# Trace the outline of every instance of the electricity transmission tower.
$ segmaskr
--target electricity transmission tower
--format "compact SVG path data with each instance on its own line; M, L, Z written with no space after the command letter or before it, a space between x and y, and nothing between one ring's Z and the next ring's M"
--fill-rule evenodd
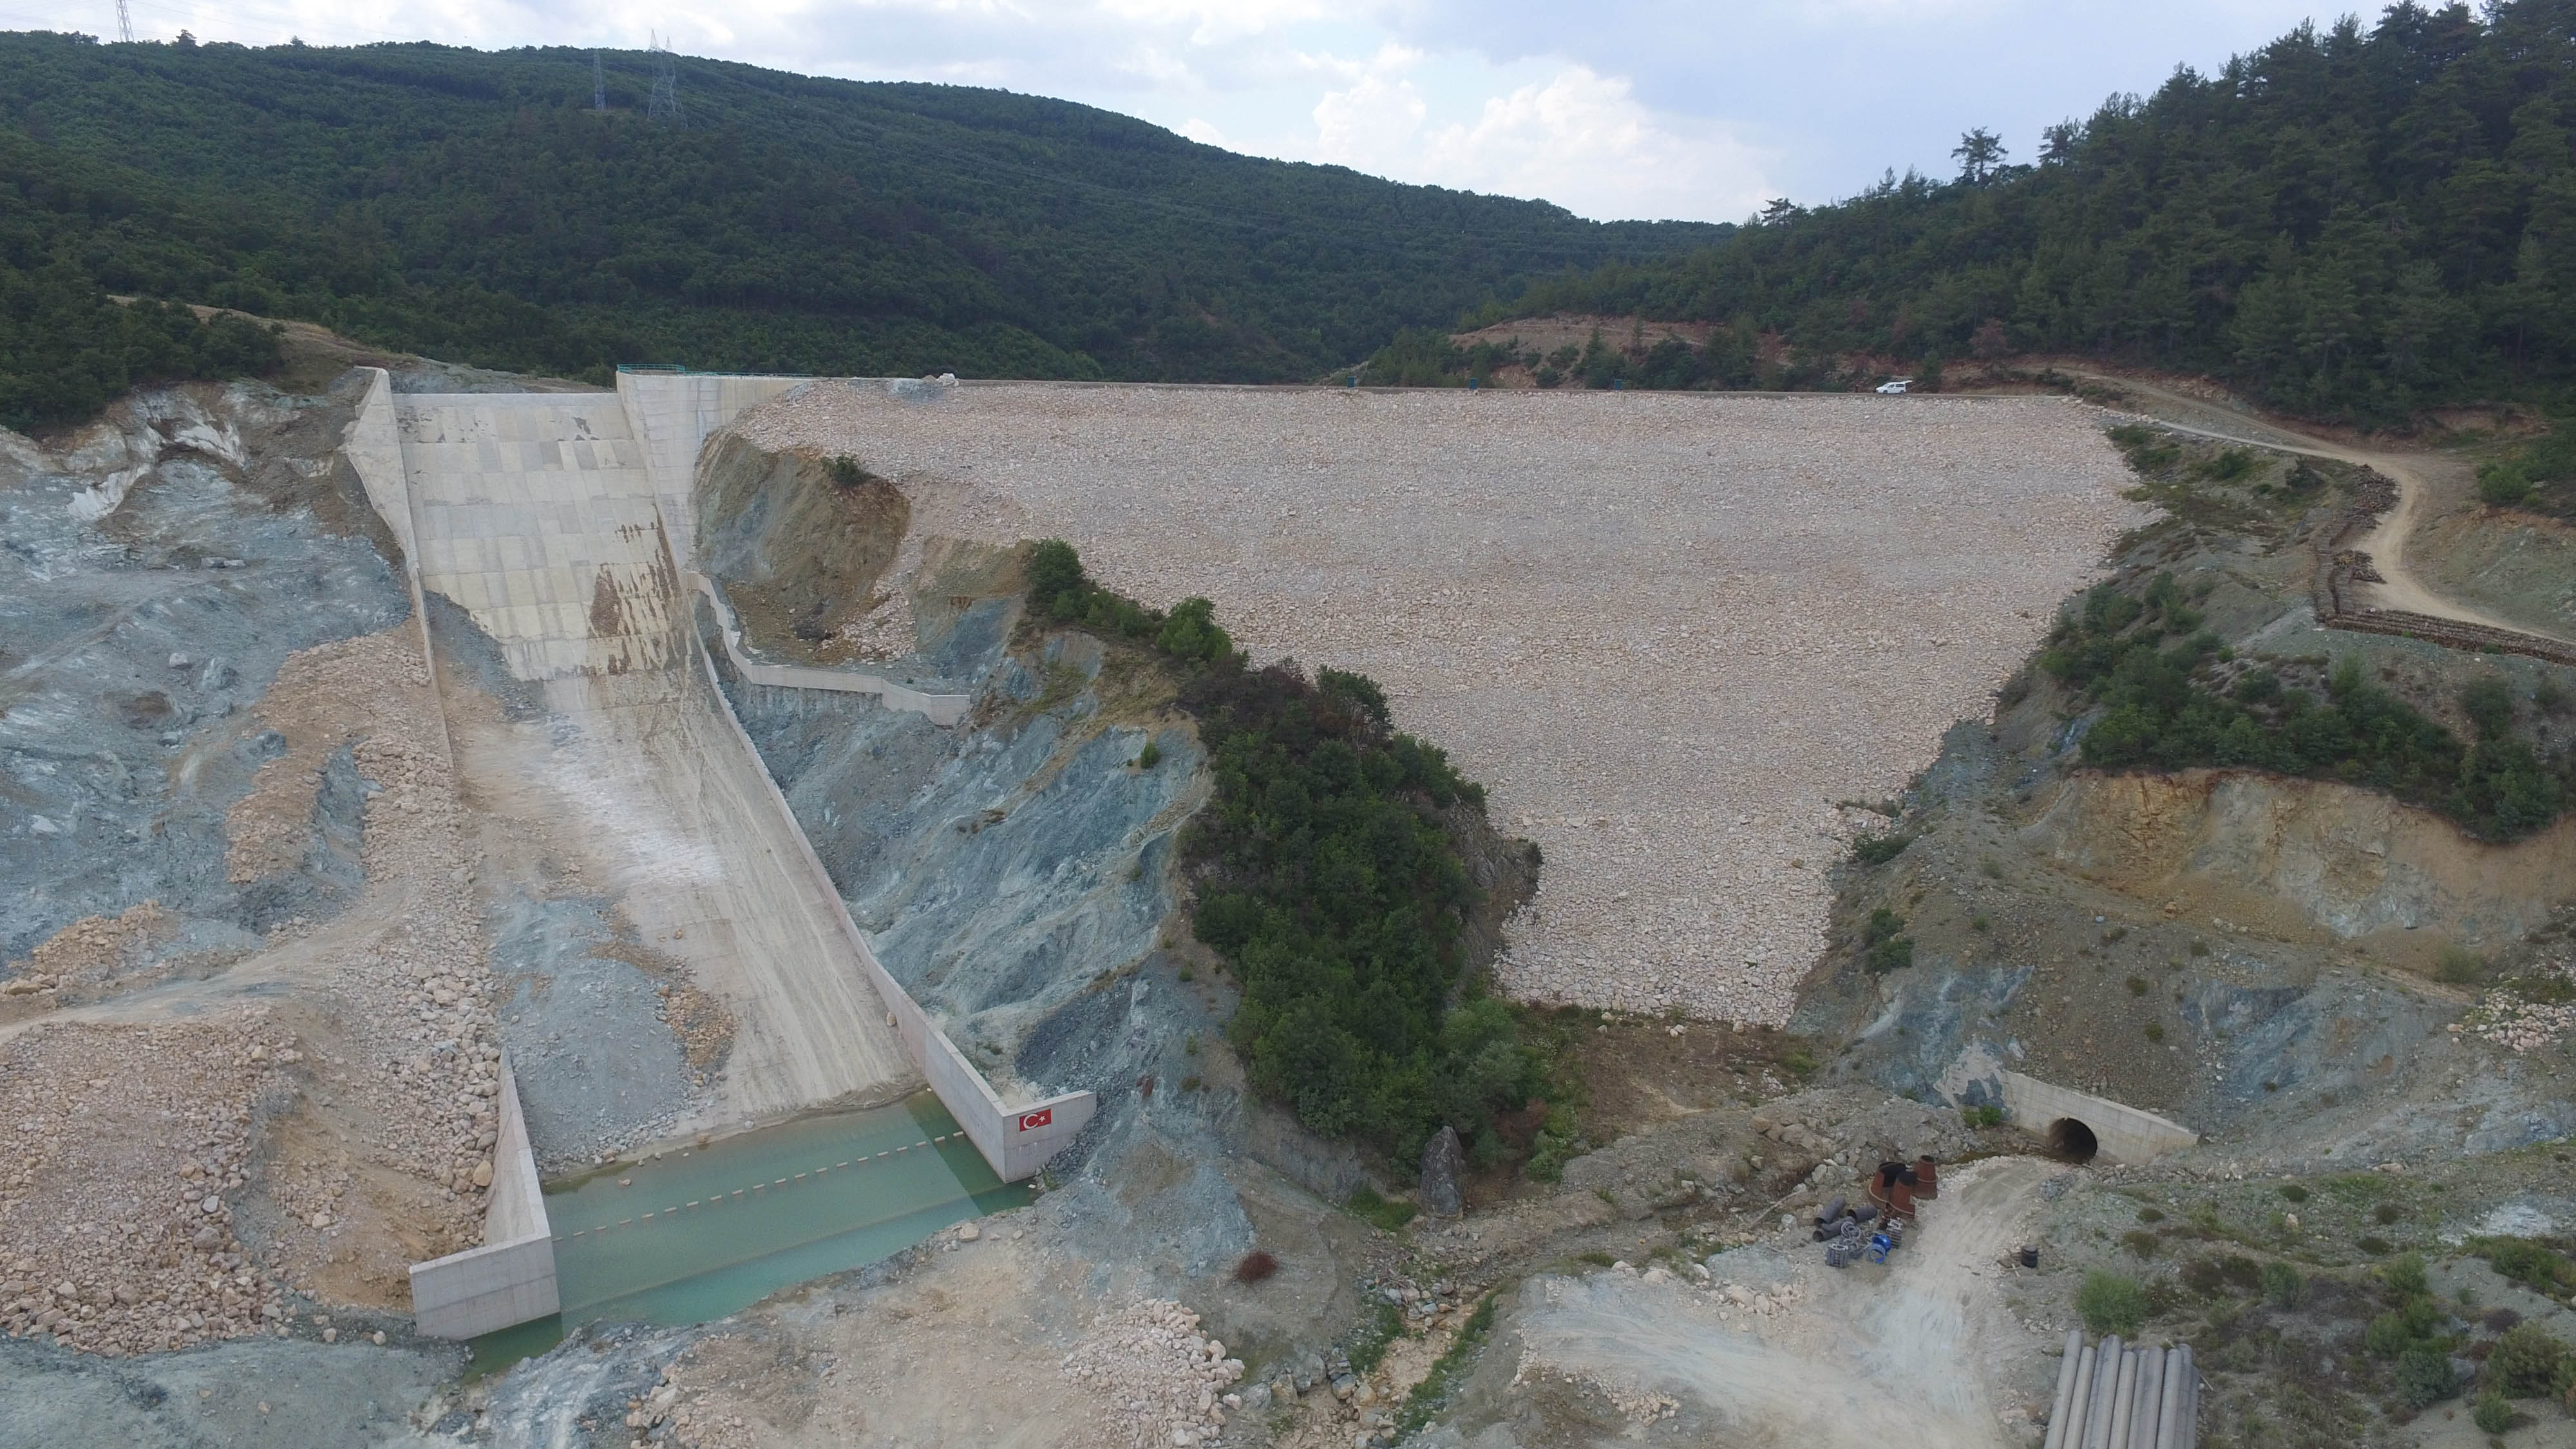
M117 13L121 42L130 43L136 40L129 10L128 0L117 0Z
M595 48L593 55L594 87L594 110L601 112L606 111L604 81L604 70L600 54ZM125 0L120 0L121 5Z
M648 118L657 122L682 123L682 114L678 98L675 58L655 36L651 48L655 66L653 86L648 103Z

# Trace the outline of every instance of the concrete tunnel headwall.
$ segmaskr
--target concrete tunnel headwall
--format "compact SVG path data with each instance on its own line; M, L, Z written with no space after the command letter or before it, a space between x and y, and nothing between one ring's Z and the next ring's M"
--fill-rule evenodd
M2144 1164L2168 1151L2197 1144L2200 1134L2169 1119L2105 1098L2046 1083L2014 1071L1999 1071L2003 1107L2011 1124L2046 1140L2052 1152L2074 1161L2089 1161L2097 1156L2126 1164Z

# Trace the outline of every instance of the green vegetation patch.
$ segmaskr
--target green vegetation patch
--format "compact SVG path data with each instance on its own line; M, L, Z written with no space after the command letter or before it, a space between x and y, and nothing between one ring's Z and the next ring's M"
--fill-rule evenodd
M2576 1285L2576 1262L2547 1244L2525 1238L2480 1236L2469 1239L2464 1248L2473 1256L2484 1258L2500 1276L2521 1283L2549 1296L2562 1296Z
M2112 582L2098 585L2060 615L2039 662L2085 705L2102 711L2082 740L2083 763L2106 770L2244 767L2366 786L2443 814L2485 840L2513 840L2545 828L2566 810L2576 783L2576 753L2563 749L2547 760L2511 731L2513 706L2463 701L2480 728L2473 745L2366 678L2357 660L2347 659L2328 676L2323 700L2262 666L2235 672L2222 689L2219 667L2234 662L2169 573L2158 573L2132 591Z
M1500 295L1470 325L1570 312L1713 322L1796 354L1912 358L1919 380L1949 361L2038 353L2107 355L2166 372L2220 376L2266 405L2301 415L2396 421L2427 405L2546 394L2576 381L2576 305L2564 280L2576 266L2576 154L2566 145L2567 12L2550 0L2506 0L2468 9L2409 4L2299 28L2217 66L2176 71L2150 94L2109 96L2091 115L2046 128L2031 152L2014 156L1989 132L1961 137L1951 178L1893 173L1846 201L1808 208L1780 198L1739 231L1681 256L1605 266Z
M225 312L202 321L186 306L149 301L120 305L75 266L59 261L21 270L0 251L0 425L21 431L84 420L131 387L187 380L220 380L274 372L282 359L275 331Z
M1324 1135L1358 1138L1407 1163L1444 1123L1457 1128L1474 1165L1563 1157L1573 1132L1557 1106L1571 1095L1559 1081L1557 1041L1530 1013L1487 995L1470 979L1461 935L1465 912L1478 900L1445 811L1482 817L1483 789L1457 773L1440 750L1392 729L1384 691L1362 675L1326 668L1310 679L1289 662L1252 670L1202 598L1156 612L1091 583L1071 546L1053 539L1031 547L1026 569L1033 606L1048 617L1132 641L1155 652L1180 682L1179 702L1198 722L1216 784L1214 799L1189 827L1181 849L1196 888L1195 934L1224 957L1243 993L1228 1030L1255 1087Z
M2125 1337L2133 1337L2148 1316L2149 1304L2145 1289L2136 1279L2102 1270L2089 1270L2078 1292L2076 1306L2089 1331L2097 1335L2115 1333Z
M595 51L557 47L485 51L417 43L367 45L101 44L88 36L21 32L1 37L0 302L16 280L19 306L0 306L0 361L34 415L77 412L132 349L93 304L100 289L315 321L369 342L474 364L605 380L620 362L678 362L705 369L876 376L953 370L972 376L1278 381L1310 378L1380 344L1397 329L1446 319L1535 275L1670 252L1724 234L1704 223L1587 222L1554 206L1235 155L1143 122L1073 103L958 85L848 82L680 56L678 121L647 116L656 56L607 51L604 108L593 107ZM56 379L29 365L50 347L85 364ZM158 361L127 373L179 376Z

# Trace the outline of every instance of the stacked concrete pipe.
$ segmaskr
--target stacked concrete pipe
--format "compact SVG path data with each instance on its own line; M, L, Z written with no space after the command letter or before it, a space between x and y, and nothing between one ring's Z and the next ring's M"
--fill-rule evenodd
M2042 1449L2197 1449L2198 1382L2188 1345L2165 1348L2124 1344L2117 1335L2106 1335L2098 1345L2085 1346L2080 1330L2066 1335L2059 1377Z

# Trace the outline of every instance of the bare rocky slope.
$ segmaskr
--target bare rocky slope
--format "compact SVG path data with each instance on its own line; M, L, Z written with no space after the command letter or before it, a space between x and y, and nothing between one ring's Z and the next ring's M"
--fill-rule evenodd
M1837 912L1842 945L1811 981L1798 1024L1836 1047L1835 1076L1881 1081L1902 1092L1961 1091L2006 1066L2170 1114L2239 1153L2301 1160L2492 1151L2563 1136L2576 1124L2552 1053L2492 1061L2452 1026L2473 1009L2492 1019L2529 958L2543 955L2576 898L2576 818L2509 845L2474 840L2451 821L2357 786L2237 771L2108 776L2078 767L2083 726L2059 686L2034 665L2005 690L1992 722L1958 726L1889 827L1914 841L1884 867L1845 866ZM2530 659L2466 654L2411 640L2317 629L2309 603L2307 529L2333 512L2332 500L2294 500L2267 481L2280 462L2228 485L2205 483L2176 516L2131 536L2113 562L2124 578L2170 571L2221 640L2247 656L2322 677L2332 661L2357 660L2372 678L2467 734L2458 693L2472 679L2499 676L2523 700L2576 686L2576 672ZM1858 947L1871 911L1903 916L1917 964L1885 976L1866 971ZM2434 980L2446 949L2486 962L2471 979ZM2567 723L2524 705L2544 743Z

